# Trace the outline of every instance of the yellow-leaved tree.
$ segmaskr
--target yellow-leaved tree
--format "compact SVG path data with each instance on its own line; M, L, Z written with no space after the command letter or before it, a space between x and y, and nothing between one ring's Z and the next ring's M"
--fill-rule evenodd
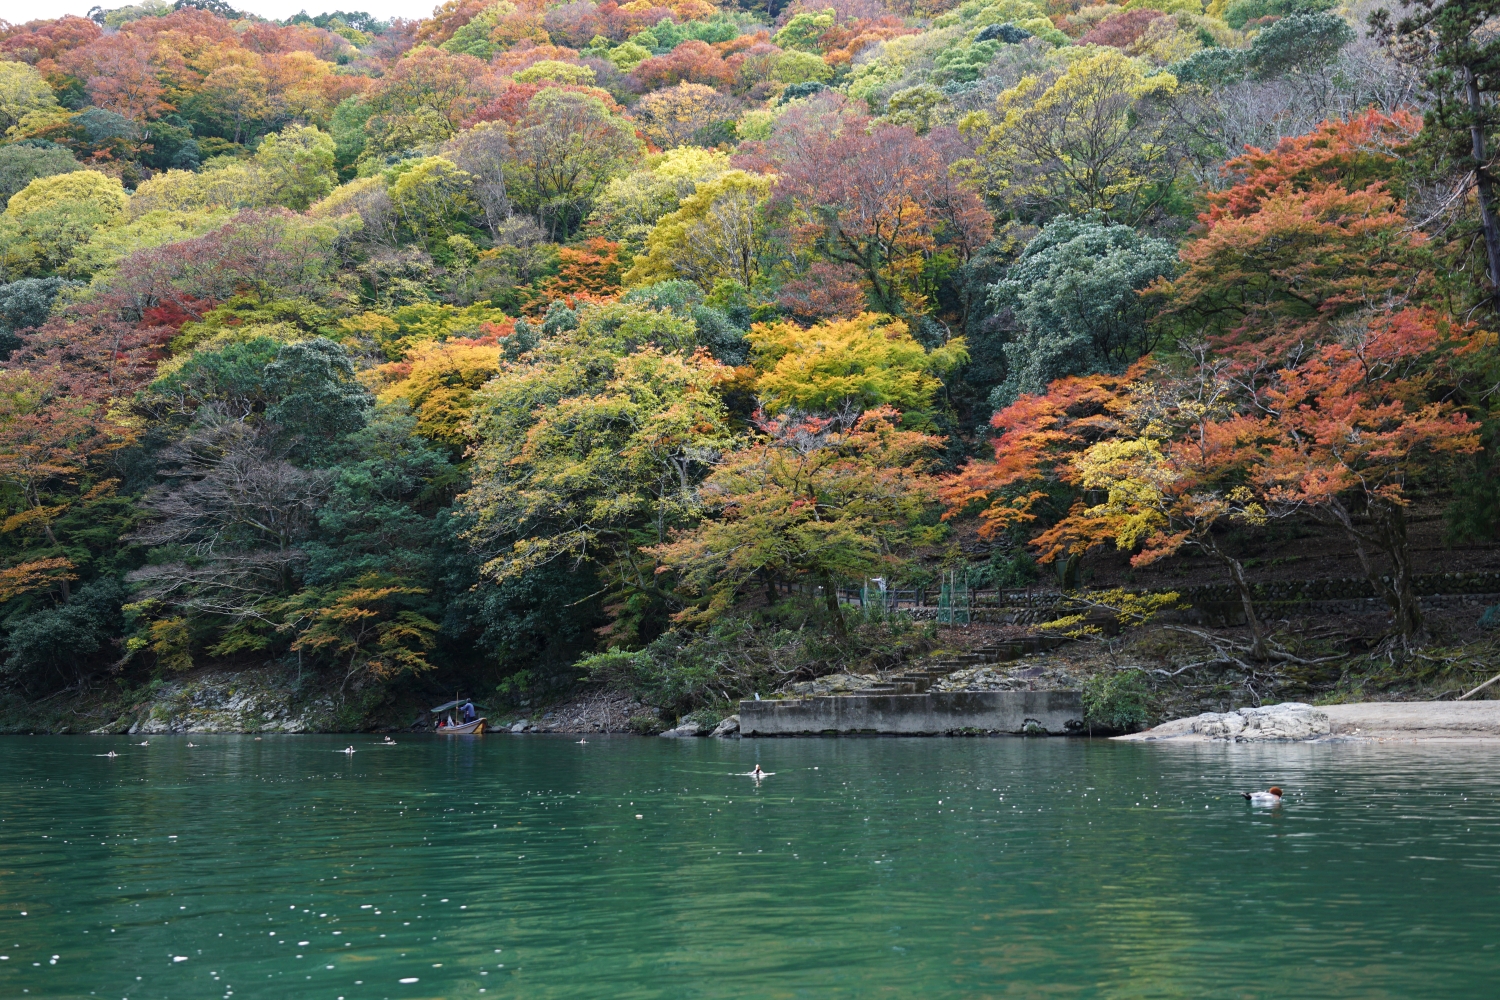
M751 288L759 274L765 235L761 209L775 183L772 177L734 169L714 179L698 184L695 193L682 200L679 209L660 218L646 241L646 251L623 277L627 285L644 285L666 280L683 279L694 282L709 292L719 280L729 280Z
M655 224L664 216L678 209L682 201L694 193L698 185L721 176L730 171L729 157L724 153L692 147L679 147L646 158L642 168L611 180L595 203L589 222L590 229L607 239L620 243L633 254L640 251Z
M865 312L851 319L826 321L805 329L787 321L755 325L747 335L753 349L752 362L761 373L755 386L764 408L771 413L793 411L830 413L852 407L860 409L891 405L904 414L909 425L924 422L942 385L940 376L968 360L967 348L961 336L930 351L912 337L905 322L887 315Z
M991 197L1022 219L1043 221L1059 214L1098 211L1110 220L1136 226L1157 212L1186 163L1189 151L1172 106L1186 97L1170 73L1146 74L1146 66L1112 48L1104 48L1044 76L1028 76L998 97L994 111L969 114L960 123L961 132L979 144L975 159L966 163Z
M683 81L675 87L658 90L643 97L632 111L643 135L659 147L666 149L692 143L708 146L728 138L728 133L721 128L734 119L737 106L735 101L709 86Z
M12 197L0 219L0 269L12 279L50 274L59 269L80 246L88 243L98 229L114 223L124 215L128 199L119 180L94 170L80 170L36 179Z
M416 431L429 439L460 450L469 440L468 422L475 392L500 371L501 348L463 340L431 341L415 344L402 361L382 366L383 372L394 377L394 381L378 393L377 399L383 403L401 400L409 404L416 419Z
M842 634L844 625L835 590L836 581L898 572L910 547L939 539L945 528L923 523L922 515L936 502L935 481L925 474L943 438L900 428L901 414L886 405L861 412L849 410L827 417L793 414L759 420L753 440L722 458L699 491L706 510L714 514L653 550L691 603L678 617L679 621L705 620L729 611L745 590L759 581L773 603L778 582L804 582L821 586L834 629Z
M57 102L53 91L42 74L33 67L24 63L11 61L0 61L0 134L17 125L29 114L57 107Z

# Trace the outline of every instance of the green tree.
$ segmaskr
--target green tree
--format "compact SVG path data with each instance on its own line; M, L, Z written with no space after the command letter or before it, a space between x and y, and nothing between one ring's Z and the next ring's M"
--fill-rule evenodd
M975 113L962 119L960 129L979 144L974 167L988 194L1023 219L1044 220L1060 213L1102 212L1113 221L1134 225L1150 218L1161 208L1189 153L1169 109L1178 92L1177 80L1166 72L1148 76L1140 63L1113 49L1104 48L1046 76L1028 76L998 98L994 113Z
M699 184L715 179L730 170L729 158L721 152L693 147L679 147L646 158L641 168L611 180L595 201L589 224L605 237L636 251L642 248L647 237L659 219L677 209L685 198L693 194Z
M460 499L473 522L467 537L490 554L482 572L500 582L517 579L557 560L591 563L627 605L633 597L655 603L669 597L657 587L654 561L642 548L666 541L670 530L687 524L698 514L697 482L729 440L727 411L714 388L726 371L704 353L691 353L692 341L673 351L643 340L654 331L688 333L692 325L636 306L584 312L576 329L552 334L514 364L507 366L476 395L475 433L478 441L472 451L473 488Z
M833 69L823 59L811 53L801 52L786 52L776 58L771 69L771 79L790 85L818 82L826 82L833 77Z
M734 281L748 288L756 283L766 242L765 225L761 209L774 185L774 178L735 169L709 181L699 183L694 193L683 200L677 210L661 218L647 238L646 251L623 278L627 284L638 285L679 278L693 281L708 293L720 281Z
M802 10L791 17L772 39L775 44L786 49L799 49L809 52L816 52L819 48L819 42L824 34L834 27L837 14L834 9L828 8L817 12Z
M293 125L264 139L256 153L254 165L262 181L265 203L281 205L301 212L331 192L338 182L334 168L335 142L331 136L311 126Z
M426 157L411 165L406 164L389 188L391 203L400 214L411 232L430 242L440 242L461 231L468 231L467 219L480 210L472 195L472 177L448 159L441 157Z
M990 398L997 410L1024 393L1043 393L1053 380L1067 376L1120 371L1155 347L1155 335L1148 323L1150 309L1140 293L1159 277L1172 274L1178 254L1172 241L1143 236L1128 226L1108 224L1096 215L1079 218L1062 216L1049 223L1024 249L1003 280L992 286L991 303L997 307L1010 307L1021 328L1003 348L1009 365L1006 379Z
M37 178L78 171L80 165L68 149L48 143L33 144L29 142L0 146L0 210L4 209L10 198Z
M565 240L587 216L593 200L609 180L621 174L641 156L643 146L628 123L611 113L597 97L545 88L532 98L512 137L514 177L508 188L517 207L535 216L542 227L555 239Z
M80 170L36 179L10 199L4 213L0 215L0 266L13 278L52 274L83 244L88 242L99 228L112 224L124 214L128 199L119 180L93 170Z
M466 23L455 31L440 47L445 52L468 55L483 60L489 60L500 47L491 38L492 33L501 20L517 12L516 6L507 0L500 0L483 8Z

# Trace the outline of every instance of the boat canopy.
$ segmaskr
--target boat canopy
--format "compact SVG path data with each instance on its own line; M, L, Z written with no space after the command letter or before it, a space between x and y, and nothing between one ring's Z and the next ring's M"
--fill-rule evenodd
M468 700L461 699L448 702L431 709L430 712L435 713L439 713L468 703ZM481 711L485 710L483 706L475 703L474 708Z

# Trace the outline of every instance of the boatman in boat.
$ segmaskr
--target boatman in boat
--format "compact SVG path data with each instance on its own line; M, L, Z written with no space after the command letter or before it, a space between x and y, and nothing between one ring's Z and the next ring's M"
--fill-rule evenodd
M465 724L473 722L477 716L475 708L471 702L466 702L462 707L462 719Z

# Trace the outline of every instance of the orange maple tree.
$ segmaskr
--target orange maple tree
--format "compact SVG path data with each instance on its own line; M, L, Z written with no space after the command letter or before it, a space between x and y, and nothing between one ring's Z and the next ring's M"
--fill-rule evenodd
M1127 434L1129 415L1125 388L1146 374L1148 363L1140 363L1121 375L1076 376L1054 381L1045 395L1024 395L992 417L994 462L972 461L941 483L940 495L947 508L945 520L978 511L981 538L994 539L1006 532L1042 520L1055 521L1072 507L1076 494L1071 487L1071 461L1094 442ZM1072 546L1060 536L1053 543L1062 546L1043 554L1048 561Z
M1174 280L1160 282L1155 288L1169 297L1161 319L1190 340L1208 339L1227 354L1264 367L1288 361L1301 346L1325 341L1342 319L1393 299L1417 303L1432 291L1434 265L1426 237L1407 222L1402 204L1388 188L1400 165L1396 150L1420 124L1405 111L1386 116L1372 112L1349 120L1327 122L1309 136L1287 140L1270 152L1254 149L1226 164L1225 172L1237 181L1225 190L1208 194L1209 208L1200 217L1204 233L1182 247L1183 272Z
M823 587L827 609L837 631L844 631L834 581L888 572L900 565L900 549L934 537L919 519L933 499L933 482L926 474L942 438L900 428L901 413L884 405L864 411L849 409L827 417L790 413L772 418L757 412L755 439L721 458L699 491L705 504L717 515L651 549L664 571L676 573L680 591L697 601L677 617L684 621L708 618L729 611L741 590L759 578L774 602L777 581L807 581Z
M1494 349L1495 336L1452 325L1433 310L1412 308L1378 313L1347 339L1321 346L1297 366L1281 369L1257 399L1265 434L1254 477L1270 502L1315 513L1336 523L1350 541L1372 585L1390 606L1398 632L1408 640L1422 634L1424 626L1415 588L1406 517L1412 487L1453 460L1480 449L1479 426L1430 390L1444 378L1452 358L1474 351Z

